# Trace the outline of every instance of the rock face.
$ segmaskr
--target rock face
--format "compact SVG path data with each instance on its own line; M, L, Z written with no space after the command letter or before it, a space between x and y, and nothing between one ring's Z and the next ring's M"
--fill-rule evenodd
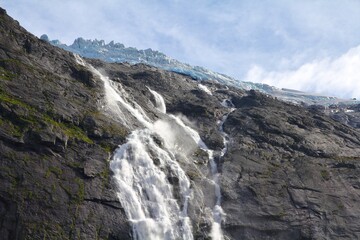
M222 227L227 239L356 239L360 237L360 183L359 179L360 133L357 129L339 123L319 111L285 103L253 91L247 92L211 82L201 82L211 91L211 95L202 90L192 78L141 64L136 65L108 63L87 59L95 68L100 69L113 81L121 83L128 95L140 105L151 119L157 119L159 112L154 110L154 99L148 88L155 90L164 97L168 112L186 117L188 125L197 130L208 147L215 150L215 156L221 171L222 204L227 218ZM129 127L123 125L103 111L104 93L102 81L86 68L78 64L72 54L38 39L27 32L1 10L0 16L0 236L4 239L132 239L132 230L121 205L118 201L108 162L117 145L124 143L129 132L139 127L135 120ZM195 192L189 208L195 239L205 239L209 238L209 224L201 208L209 200L203 195L208 189L199 176L208 170L204 153L198 150L193 152L194 168L187 170ZM223 126L230 139L227 152L223 158L219 157L224 144L217 122L230 111L222 103L226 98L234 104L234 110L229 115ZM172 183L177 180L169 178Z
M112 150L126 138L126 131L98 111L98 102L102 99L101 86L89 71L77 65L72 54L53 47L47 43L40 41L25 31L2 10L0 17L0 162L0 235L2 239L121 239L128 238L130 233L128 224L112 186L108 162Z
M222 168L223 205L225 212L229 212L225 228L234 239L261 239L267 237L271 239L355 239L359 238L359 218L360 214L358 206L359 195L359 133L353 129L343 125L315 112L308 111L300 107L278 102L253 92L237 104L237 108L229 117L225 125L225 131L231 132L232 140L228 154L224 160Z

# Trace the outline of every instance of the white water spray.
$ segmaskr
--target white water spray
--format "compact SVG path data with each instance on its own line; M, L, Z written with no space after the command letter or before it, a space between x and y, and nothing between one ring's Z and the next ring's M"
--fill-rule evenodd
M127 139L127 143L120 146L115 152L113 158L110 163L110 167L113 172L118 188L118 196L121 203L132 226L134 239L164 239L168 240L177 239L193 239L191 223L187 215L188 204L192 194L190 187L190 181L172 153L166 149L161 148L155 141L157 135L154 131L154 125L138 104L132 102L120 85L113 82L91 66L85 63L78 55L75 60L80 64L87 67L104 82L107 106L112 113L119 116L119 118L125 125L129 122L123 117L123 110L125 110L133 116L145 128L133 131ZM177 200L174 196L174 187L169 181L167 176L171 176L176 179L177 188L181 199ZM182 202L180 207L178 201Z
M187 216L187 208L189 199L191 194L190 183L184 172L173 157L166 151L158 146L153 139L152 132L148 129L134 131L128 138L128 142L117 149L111 162L110 167L114 173L119 189L118 196L122 204L133 227L133 237L136 239L193 239L192 232L189 218ZM171 175L175 176L179 182L180 194L182 197L183 208L181 210L173 194L173 187L169 182L166 174L162 169L169 169Z
M207 86L206 86L202 84L198 84L199 89L210 95L212 95L212 93Z
M225 215L221 207L221 198L218 169L213 154L214 154L201 139L198 132L186 125L179 117L167 113L168 119L159 120L154 123L140 106L130 98L120 84L112 81L90 65L84 62L79 56L75 56L78 63L88 68L104 82L106 98L106 108L119 118L122 123L130 128L132 123L127 116L131 114L144 128L132 132L125 143L116 150L109 166L113 172L118 188L118 197L132 225L134 239L193 239L191 222L187 214L188 203L192 196L192 191L190 187L190 182L184 171L175 159L175 155L183 153L193 143L208 153L212 179L211 180L215 188L216 202L213 208L213 221L210 234L213 240L220 240L224 239L221 228L221 224ZM155 91L148 88L154 97L157 109L166 115L166 106L163 97ZM221 153L222 157L227 150L226 133L222 131L222 126L226 119L227 115L221 121L219 129L223 133L225 146ZM174 185L181 196L179 200L174 197ZM176 178L176 183L170 183L168 176ZM160 136L164 141L163 146L156 140ZM168 131L163 131L165 126ZM188 141L190 139L195 142Z
M214 151L209 149L199 136L198 132L188 126L186 126L182 120L174 115L169 116L174 119L183 129L197 144L199 148L207 152L209 157L209 162L211 171L212 181L211 181L214 186L215 190L216 202L213 208L213 218L210 235L213 240L223 240L224 238L221 227L221 223L225 220L224 219L225 214L221 206L221 191L219 183L219 174L218 170L217 165L214 158ZM225 146L222 152L226 153L227 148ZM226 119L224 117L224 122Z
M142 124L146 127L151 127L151 120L147 116L142 108L138 104L134 102L130 103L128 100L129 98L120 83L112 81L106 76L102 74L90 64L85 63L83 59L80 56L76 55L75 56L77 63L85 67L90 68L88 69L102 80L104 84L106 105L105 106L110 112L118 117L124 125L128 126L132 124L126 117L128 112L133 116Z
M156 105L156 107L160 112L165 113L166 113L166 106L165 102L163 98L160 94L155 91L151 90L148 86L148 90L151 92L155 99Z

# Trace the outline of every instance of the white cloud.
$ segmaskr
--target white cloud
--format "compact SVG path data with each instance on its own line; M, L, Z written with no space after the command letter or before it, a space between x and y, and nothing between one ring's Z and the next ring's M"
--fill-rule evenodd
M360 99L360 75L359 71L360 67L360 45L359 45L337 58L326 58L314 61L304 64L295 70L289 71L266 71L258 66L253 66L248 73L245 80L250 81L269 84L270 85L285 88L300 90L308 92L314 92L326 95L347 98L355 97Z

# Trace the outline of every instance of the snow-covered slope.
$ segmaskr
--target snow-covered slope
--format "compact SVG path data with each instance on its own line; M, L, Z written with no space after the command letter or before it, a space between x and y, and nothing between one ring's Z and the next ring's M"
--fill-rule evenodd
M131 47L125 47L124 44L111 42L107 44L102 40L86 40L82 38L78 38L70 45L66 45L57 40L49 40L48 35L42 35L41 39L49 42L53 45L78 54L83 57L100 59L107 62L128 62L132 64L141 63L148 64L163 69L190 76L194 79L199 80L212 80L227 85L235 86L247 90L254 89L286 101L297 103L302 103L308 105L313 105L315 104L328 106L334 104L346 104L344 105L358 104L359 101L348 99L339 99L335 97L331 97L297 91L286 89L281 89L264 84L240 81L226 75L214 72L199 66L192 66L173 59L158 51L155 51L151 49L141 50Z

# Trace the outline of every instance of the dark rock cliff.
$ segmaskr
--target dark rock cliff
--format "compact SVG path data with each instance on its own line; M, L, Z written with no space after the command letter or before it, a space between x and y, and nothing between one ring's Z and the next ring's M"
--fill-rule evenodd
M125 139L127 132L99 112L97 107L101 97L101 87L89 71L77 65L72 54L53 47L28 33L2 11L0 17L0 180L0 238L5 239L121 239L129 237L129 228L122 209L113 190L109 171L108 160L113 149ZM95 126L94 121L100 124Z
M222 136L218 130L217 121L230 110L219 103L226 99L231 100L235 108L224 124L224 131L229 134L230 140L227 154L221 160L217 151L217 160L221 170L222 205L227 215L223 228L225 235L231 239L356 239L360 237L360 185L359 174L360 134L358 130L344 125L317 111L285 103L252 91L245 92L210 82L202 82L213 92L212 96L199 89L197 82L188 77L168 72L144 65L113 64L87 59L95 68L100 69L113 80L120 82L128 94L154 119L158 118L148 87L158 92L164 97L168 112L185 116L210 148L219 151L224 147ZM102 111L104 95L102 81L86 68L76 63L73 54L54 47L28 33L1 10L0 15L0 225L0 239L131 239L131 229L121 205L118 201L108 164L111 154L119 144L124 143L127 135L138 125L125 127ZM204 199L195 199L189 214L193 221L194 234L197 239L206 239L209 225L196 207L201 205ZM200 172L208 167L202 162L203 155L197 151L192 155L199 171L187 171L195 187L206 190L206 186L201 185Z
M225 227L233 238L244 239L261 239L267 236L272 239L359 239L359 173L359 145L360 135L357 131L316 112L309 111L300 107L278 102L253 92L237 104L237 108L229 117L224 129L232 134L232 144L222 166L222 183L224 199L223 206L225 211L231 213L228 217Z

